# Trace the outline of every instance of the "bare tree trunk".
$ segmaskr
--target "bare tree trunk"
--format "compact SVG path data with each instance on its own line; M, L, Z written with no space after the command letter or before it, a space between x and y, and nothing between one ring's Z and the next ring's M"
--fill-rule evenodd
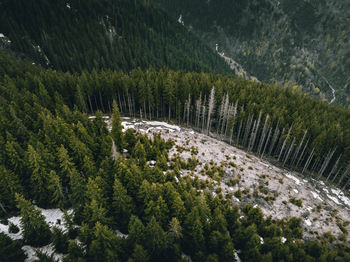
M243 124L243 119L242 121L241 119L240 124L237 136L236 141L237 146L239 143L239 139L240 137Z
M271 144L269 150L268 155L272 156L274 149L276 143L280 134L279 125L279 120L275 128L274 135L273 133Z
M294 147L295 139L294 137L293 140L290 146L289 150L288 150L284 160L283 165L284 166L288 160L291 153Z
M102 111L105 112L104 105L103 104L101 92L99 90L100 104L101 102Z
M295 161L296 160L301 148L305 138L306 138L307 131L307 129L304 133L303 137L301 141L294 154L293 158L291 162L291 166L293 166Z
M302 163L304 158L303 159L304 153L305 153L310 140L310 138L309 138L305 145L299 158L296 165L297 166Z
M307 170L308 167L312 160L314 153L314 149L313 147L312 151L309 156L306 162L302 171L303 174L305 170Z
M326 177L326 182L329 180L330 176L334 173L337 168L342 155L340 155L334 165L327 178Z
M336 179L340 173L342 169L343 168L339 168L337 172L333 178L331 182L334 183Z
M195 127L199 127L200 118L201 112L201 103L202 97L201 99L202 94L200 92L200 96L199 99L196 100L196 114Z
M336 186L336 187L340 188L338 187L342 184L341 183L346 176L348 176L348 174L350 170L350 164L349 164L346 169L345 171L339 180Z
M113 112L112 111L109 100L107 102L108 104L109 112Z
M206 110L206 106L204 105L202 105L202 125L201 130L202 128L202 133L204 133L205 122Z
M90 95L88 95L88 99L90 108L90 112L93 113L92 103L91 102Z
M320 173L318 178L319 180L322 176L327 167L335 152L337 148L336 146L334 149L334 150L328 153L322 166L321 165Z
M6 210L3 205L1 201L0 202L0 207L3 211L6 215L7 214Z
M231 116L235 117L234 118L234 121L232 125L231 139L232 137L232 136L236 120L237 113L238 101L237 99L235 106L232 109L232 113L231 115L231 110L229 109L228 115L226 119L226 124L225 133L225 137L227 134L227 130Z
M291 131L293 126L293 124L292 124L287 134L287 136L283 143L278 159L279 162L281 159L282 154L288 140L290 136Z
M208 107L208 111L207 126L207 133L208 135L210 131L211 121L211 116L214 110L215 104L215 90L214 86L211 90L209 101Z
M263 157L263 156L266 150L267 146L269 143L272 132L272 126L271 126L268 133L264 148L263 149L261 156L262 159Z
M189 124L190 118L189 120L190 116L190 112L191 100L191 96L189 93L189 95L186 108L187 112L187 126L189 126Z
M128 105L129 111L129 115L132 116L132 105L130 96L129 95L127 96L128 100Z
M343 186L341 190L344 191L346 188L350 183L350 177L344 186Z
M250 145L248 147L248 151L253 151L254 149L256 139L259 129L261 119L262 115L262 112L260 111L259 115L255 128L253 128L253 132L250 140Z
M125 106L124 108L122 102L121 104L121 100L120 96L119 91L117 93L118 101L120 109L120 112L124 112L125 108Z
M248 140L250 133L253 120L253 115L249 115L246 125L245 132L244 130L243 145L245 147L247 147L248 143Z
M265 137L267 133L268 125L269 115L267 115L265 119L265 122L263 127L262 134L259 141L258 142L258 147L257 151L258 155L260 155L262 148L265 138Z
M144 103L144 115L145 119L147 119L146 108L146 102L145 99L143 105Z

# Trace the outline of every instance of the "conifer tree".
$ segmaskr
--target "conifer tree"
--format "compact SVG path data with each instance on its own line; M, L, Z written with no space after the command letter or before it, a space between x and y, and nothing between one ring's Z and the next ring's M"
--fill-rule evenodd
M37 246L41 246L45 245L50 242L51 233L49 227L45 221L45 217L41 213L41 211L34 207L34 205L27 200L22 196L16 193L16 200L17 206L20 211L21 217L21 228L22 226L24 240L30 245Z
M118 238L114 232L107 226L103 225L99 222L96 222L94 229L94 238L91 243L88 250L88 256L91 261L99 261L116 262L120 261L118 256L119 248Z
M130 217L134 210L132 199L127 193L126 189L125 189L120 181L116 178L114 183L113 190L113 194L112 211L114 215L116 221L118 225L120 225L122 231L126 231L128 226Z

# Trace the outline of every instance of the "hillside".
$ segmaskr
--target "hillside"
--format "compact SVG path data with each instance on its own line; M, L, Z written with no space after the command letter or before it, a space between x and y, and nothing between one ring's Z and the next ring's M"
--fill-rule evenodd
M210 45L213 50L218 43L219 51L238 62L248 73L267 83L300 88L309 95L326 101L342 105L349 106L349 73L350 67L349 55L350 45L348 40L349 32L348 20L349 14L349 3L340 0L324 1L311 1L265 0L259 1L253 0L223 1L213 0L209 1L201 0L194 1L178 0L173 1L165 0L153 0L167 10L176 20L181 16L184 25L196 33Z
M349 260L348 228L349 150L349 111L307 97L295 91L220 75L166 70L142 72L139 68L127 74L121 71L84 72L72 74L48 70L0 52L1 62L12 66L3 68L0 80L0 170L0 254L3 261L34 261L38 258L42 261L129 261L248 261L292 261ZM158 122L121 123L119 108L123 115L173 121L188 128ZM235 145L238 149L206 136L205 133ZM268 158L270 163L258 157ZM315 229L320 224L323 230Z
M222 50L222 43L218 47L218 54L186 28L186 15L172 18L150 1L105 0L69 1L0 0L0 262L26 261L71 262L125 261L130 262L164 261L175 262L295 261L299 262L350 261L350 111L335 104L341 101L339 88L334 92L337 100L322 101L306 95L296 83L281 86L268 84L261 81L265 74L255 75ZM236 7L265 13L273 2L267 1L234 1ZM248 43L253 31L243 31L254 26L255 19L245 20L236 13L242 28L228 27ZM312 30L305 27L304 41ZM195 15L211 17L208 12ZM206 5L213 6L216 1L211 0ZM224 15L220 23L226 24ZM244 76L238 79L233 73ZM193 5L188 1L186 9ZM310 23L310 17L302 16Z
M221 58L210 49L196 36L159 9L138 0L134 1L123 0L119 1L95 0L84 1L74 0L67 1L55 0L18 0L14 1L0 1L0 46L26 55L36 63L48 68L65 71L76 72L104 69L120 69L126 71L139 67L145 69L152 67L156 69L166 68L202 72L230 73L229 68Z

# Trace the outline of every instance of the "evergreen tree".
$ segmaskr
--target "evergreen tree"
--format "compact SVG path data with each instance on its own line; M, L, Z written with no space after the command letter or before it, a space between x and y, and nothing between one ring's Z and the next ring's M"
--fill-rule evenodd
M126 231L127 227L128 227L129 221L131 215L134 211L134 206L132 200L132 198L128 195L126 190L118 179L116 178L114 183L113 190L113 194L112 211L114 215L116 221L122 231Z
M23 232L23 237L26 242L30 245L37 246L42 246L48 244L50 240L51 234L49 227L45 221L45 217L41 213L41 211L34 207L34 205L27 200L23 198L23 196L16 194L16 198L17 206L20 211L21 217L21 225Z
M117 237L113 231L106 226L98 222L96 222L94 230L94 238L91 243L89 247L87 257L88 255L89 260L94 261L100 261L115 262L120 261L118 256L119 250L119 242Z

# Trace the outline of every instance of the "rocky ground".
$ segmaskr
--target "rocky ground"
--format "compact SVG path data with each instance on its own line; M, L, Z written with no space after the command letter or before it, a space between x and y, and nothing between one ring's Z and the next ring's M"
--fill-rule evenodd
M350 230L349 222L350 218L350 199L340 190L319 180L277 167L268 162L233 146L209 136L196 132L191 129L168 124L164 122L145 121L128 119L124 119L123 125L124 129L133 128L150 136L154 133L160 133L163 138L174 140L175 145L170 152L170 159L177 154L184 160L194 157L200 161L194 171L182 170L182 176L190 176L205 180L210 180L215 186L211 189L214 195L220 187L224 194L233 194L232 203L240 205L250 203L261 208L266 216L271 216L275 219L289 218L294 216L302 218L305 231L304 235L308 238L313 238L326 232L330 232L335 236L339 236L344 228ZM202 171L205 167L222 166L225 175L220 179L216 180L204 175Z

